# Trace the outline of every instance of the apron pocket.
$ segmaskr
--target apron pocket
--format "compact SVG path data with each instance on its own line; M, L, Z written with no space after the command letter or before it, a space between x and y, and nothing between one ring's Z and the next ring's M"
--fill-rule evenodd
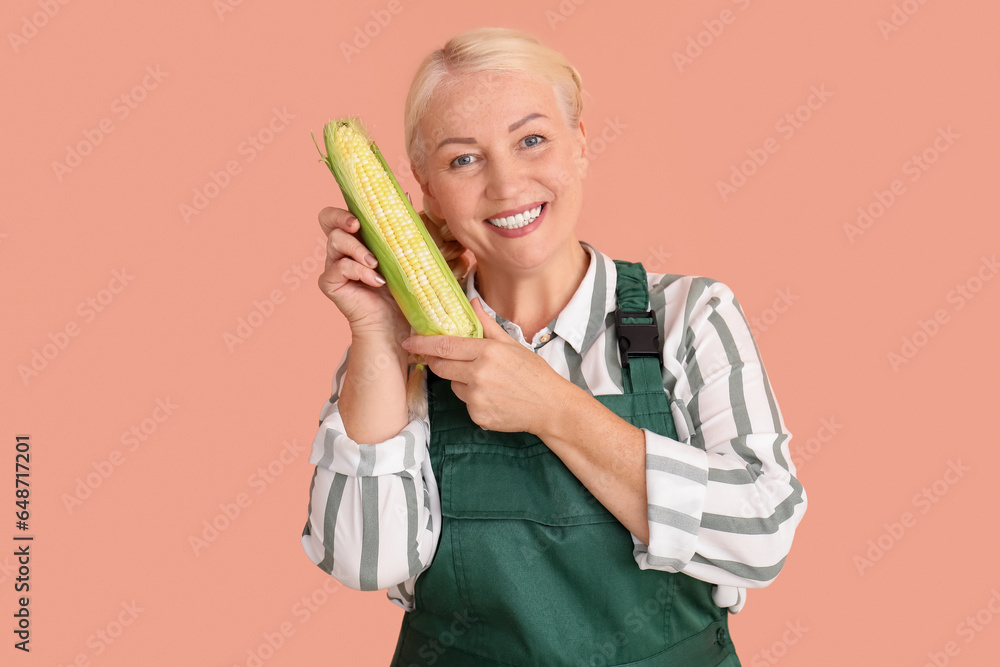
M618 521L542 442L538 447L533 446L518 449L502 448L498 451L482 451L483 445L473 445L479 452L460 446L449 447L442 467L442 512L449 517L463 519L523 519L551 526L569 526Z

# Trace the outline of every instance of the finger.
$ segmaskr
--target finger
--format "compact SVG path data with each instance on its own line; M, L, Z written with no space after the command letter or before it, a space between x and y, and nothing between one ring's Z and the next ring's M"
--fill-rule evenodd
M512 337L496 322L495 318L486 313L482 306L480 297L477 297L472 300L471 304L476 315L483 327L484 338L506 342L514 342Z
M455 382L466 384L469 378L471 364L467 361L452 360L438 357L427 357L425 363L435 375L441 378Z
M356 217L348 211L344 209L333 207L326 207L319 212L318 218L320 225L323 230L324 234L329 235L332 230L336 228L343 229L348 232L352 233L360 230L360 224Z
M451 383L452 390L456 397L460 399L464 403L468 403L470 396L468 389L468 385L462 382L453 380Z
M412 335L401 344L403 348L414 354L459 361L470 361L478 357L482 339L467 338L455 336L437 335L424 336L420 335Z
M344 257L335 262L333 268L335 272L330 278L330 282L336 281L336 275L339 275L344 281L349 280L358 281L377 288L383 286L385 283L384 279L375 271L347 257Z
M378 263L376 258L358 238L344 230L335 228L331 232L328 238L328 256L335 260L345 256L350 257L359 263L373 269L377 267Z

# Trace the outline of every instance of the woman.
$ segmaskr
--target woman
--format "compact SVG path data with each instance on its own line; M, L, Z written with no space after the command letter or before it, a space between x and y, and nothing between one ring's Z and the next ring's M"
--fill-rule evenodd
M464 274L466 290L485 329L484 339L413 336L357 236L358 222L344 209L325 208L318 218L329 239L327 268L318 282L351 325L352 343L335 374L334 394L324 407L310 462L316 465L302 545L313 562L353 589L383 590L405 613L392 665L739 665L727 628L727 615L743 608L746 588L766 586L778 575L807 500L793 473L787 433L742 311L727 286L705 278L647 273L639 265L615 262L576 238L587 160L580 77L564 57L515 30L485 29L459 35L423 62L412 84L405 110L407 151L423 194L426 219L459 274ZM407 405L407 377L429 398L427 416ZM426 361L427 378L415 375L414 358Z

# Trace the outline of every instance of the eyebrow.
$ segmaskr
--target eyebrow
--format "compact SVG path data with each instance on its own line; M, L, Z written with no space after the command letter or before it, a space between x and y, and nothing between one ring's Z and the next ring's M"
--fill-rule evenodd
M544 114L538 113L532 113L510 125L507 131L513 132L526 123L536 118L548 118ZM469 137L454 137L442 140L437 147L439 149L443 146L450 143L469 144L476 144L476 139Z
M526 123L531 120L538 118L548 118L540 113L532 113L518 121L509 126L509 132L513 132Z

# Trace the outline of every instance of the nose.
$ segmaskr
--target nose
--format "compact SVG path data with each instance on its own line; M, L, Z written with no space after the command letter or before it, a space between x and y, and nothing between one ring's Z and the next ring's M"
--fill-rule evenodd
M524 191L527 178L525 165L521 164L515 159L506 156L489 161L487 169L486 195L491 199L501 201L505 200L514 201Z

